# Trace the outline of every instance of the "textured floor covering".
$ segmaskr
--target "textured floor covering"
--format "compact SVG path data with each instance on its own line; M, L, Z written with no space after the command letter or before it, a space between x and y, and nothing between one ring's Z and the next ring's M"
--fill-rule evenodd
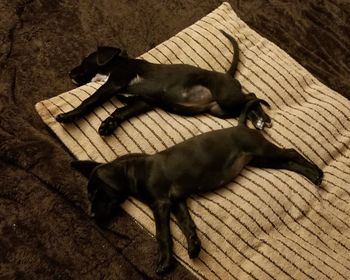
M129 1L93 0L67 1L4 1L0 2L0 207L0 275L7 279L45 279L49 278L66 279L81 277L87 279L111 278L116 279L138 279L154 277L156 243L126 215L122 213L112 232L102 232L95 227L86 216L87 203L84 179L68 168L72 157L57 139L50 133L34 111L34 103L68 90L73 87L67 75L68 71L99 44L122 46L128 49L130 55L137 56L194 22L218 6L222 1L169 1L133 1L132 6ZM299 1L229 1L240 17L261 34L279 45L327 85L348 97L350 92L350 37L349 22L350 8L347 0ZM191 279L192 275L179 265L169 279Z

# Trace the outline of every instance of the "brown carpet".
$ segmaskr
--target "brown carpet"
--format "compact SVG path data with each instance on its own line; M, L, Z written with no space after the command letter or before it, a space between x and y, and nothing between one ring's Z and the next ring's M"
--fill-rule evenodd
M68 71L99 44L127 47L130 55L137 56L194 22L218 6L221 1L135 1L131 6L130 1L38 1L4 1L0 3L0 136L1 183L0 189L0 277L7 279L101 279L131 279L154 278L156 242L138 227L126 214L122 214L113 228L114 232L102 232L95 227L86 216L87 202L85 189L86 181L69 168L69 161L73 158L62 145L47 129L35 112L34 104L40 100L48 98L73 87L67 75ZM348 97L350 87L349 70L349 20L350 8L346 1L290 1L230 1L237 14L257 31L283 48L323 82ZM166 277L190 279L192 275L179 265L173 274Z
M208 15L143 55L141 57L155 63L187 63L207 69L223 72L228 69L232 58L232 46L219 30L229 32L238 40L240 61L236 75L245 92L254 92L272 105L269 113L273 121L273 127L264 132L267 138L283 147L296 149L324 170L324 179L321 186L317 187L301 176L292 172L255 168L245 168L232 184L204 195L195 196L188 199L190 212L197 226L197 231L202 241L202 252L196 260L190 260L187 254L185 238L177 226L177 222L171 223L175 253L181 262L201 279L273 279L277 276L287 279L346 279L350 277L349 262L346 256L350 254L349 207L350 193L340 182L350 182L350 132L348 128L350 112L350 101L320 83L278 47L260 36L238 18L228 3L224 3ZM93 159L99 162L108 161L129 153L156 153L201 133L237 125L234 119L220 119L206 114L189 117L178 116L157 109L124 122L112 136L101 138L97 131L101 121L122 104L113 98L79 120L69 124L60 124L53 118L59 113L68 111L80 104L81 100L92 94L102 83L92 82L78 88L38 103L36 109L46 123L78 159ZM150 209L135 199L130 199L122 206L136 221L154 235L154 223ZM215 147L208 147L208 152Z

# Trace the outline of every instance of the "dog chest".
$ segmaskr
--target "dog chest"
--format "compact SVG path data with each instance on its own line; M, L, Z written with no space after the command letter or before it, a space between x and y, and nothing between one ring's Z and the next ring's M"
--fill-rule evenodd
M109 78L109 74L107 75L97 73L92 79L91 82L107 82L107 81Z
M141 76L137 74L129 83L128 85L131 86L137 84L138 84L144 80Z

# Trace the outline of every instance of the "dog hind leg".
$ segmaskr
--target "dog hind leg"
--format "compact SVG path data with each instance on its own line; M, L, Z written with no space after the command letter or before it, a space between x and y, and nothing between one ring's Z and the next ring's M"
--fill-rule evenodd
M226 111L220 107L218 103L215 102L210 108L209 111L210 114L216 117L224 119L227 118L234 117L238 117L230 113L232 112Z
M322 181L323 176L323 172L318 166L304 158L303 156L294 149L283 149L278 147L271 143L266 144L261 146L263 146L259 153L254 155L253 152L253 158L249 164L251 166L266 168L280 169L284 169L296 172L306 177L316 185L320 185Z
M222 118L238 117L245 106L248 102L254 99L257 99L257 97L254 93L244 94L235 94L223 92L223 93L216 95L216 101L209 110L209 113L217 117ZM265 125L267 127L271 127L271 120L269 116L265 113L261 105L258 103L255 107L250 110L248 114L248 118L257 129L263 129Z

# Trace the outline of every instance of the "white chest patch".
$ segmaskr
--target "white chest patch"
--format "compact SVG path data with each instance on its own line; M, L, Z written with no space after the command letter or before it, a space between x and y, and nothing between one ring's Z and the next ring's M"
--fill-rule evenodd
M129 86L137 84L144 80L141 76L137 75L136 74L136 78L135 76L129 83Z
M107 75L99 74L99 73L95 75L91 80L91 82L106 82L108 80L109 76L109 74Z

